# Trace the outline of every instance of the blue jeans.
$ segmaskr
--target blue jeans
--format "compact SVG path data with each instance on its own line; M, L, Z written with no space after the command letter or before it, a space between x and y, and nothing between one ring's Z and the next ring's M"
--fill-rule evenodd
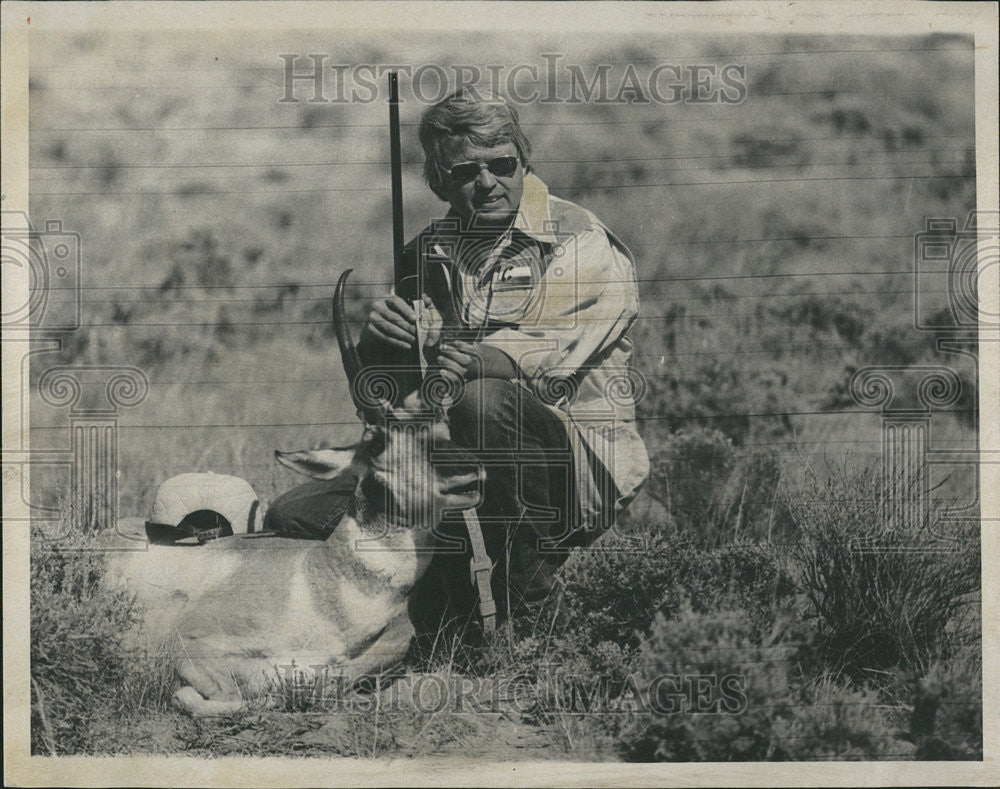
M452 441L476 456L486 469L486 481L478 513L489 555L494 562L493 591L500 617L544 598L552 588L555 573L573 547L586 544L595 536L575 528L578 520L573 463L565 426L526 387L503 379L484 378L466 383L462 396L448 413ZM439 548L416 596L419 617L437 616L447 608L457 613L473 610L473 591L470 579L468 542L461 513L447 513L439 529ZM329 482L309 482L277 497L266 515L264 528L296 536L324 539L336 525L347 506L357 479L339 478Z

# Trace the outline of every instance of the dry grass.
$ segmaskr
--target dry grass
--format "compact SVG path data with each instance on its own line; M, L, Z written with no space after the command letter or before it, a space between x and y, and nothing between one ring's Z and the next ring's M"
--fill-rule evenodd
M94 548L93 539L71 534L54 544L35 532L31 548L31 630L32 752L58 755L81 752L103 752L113 748L134 722L165 709L174 687L174 656L161 648L145 649L141 637L141 611L125 591L108 591L101 586L104 564L103 554Z

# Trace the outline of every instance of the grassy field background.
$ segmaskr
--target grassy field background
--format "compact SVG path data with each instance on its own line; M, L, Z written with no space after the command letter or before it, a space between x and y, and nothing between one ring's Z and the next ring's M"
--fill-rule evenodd
M964 383L959 403L933 417L934 448L976 447L976 366L970 356L938 350L935 335L913 330L913 239L931 217L964 218L975 205L972 43L963 38L709 37L440 36L368 41L335 33L229 37L167 35L33 37L31 52L31 215L36 226L54 218L82 236L82 326L57 351L34 357L32 379L54 364L137 366L151 381L149 397L120 417L121 513L145 516L156 484L181 471L205 470L242 475L266 501L300 480L271 461L272 450L354 440L358 430L329 325L329 300L340 271L355 268L349 308L355 322L392 278L387 118L385 102L310 103L311 87L298 84L299 103L282 103L282 53L329 53L328 64L536 64L553 51L586 70L607 63L615 86L630 62L643 78L657 63L745 65L748 98L741 103L526 103L518 108L535 151L532 163L554 193L592 209L633 249L643 311L632 332L646 389L638 414L654 470L620 530L648 547L643 557L615 550L575 557L564 571L558 601L497 652L429 657L418 667L503 677L559 660L582 687L599 675L619 683L660 673L722 672L708 655L731 654L734 672L755 664L775 669L752 681L748 711L739 716L521 716L513 725L509 755L473 724L404 715L380 730L361 714L348 737L299 732L296 716L207 724L179 719L156 693L126 712L140 724L174 732L137 746L105 728L90 739L36 724L33 741L41 752L81 749L392 754L486 750L513 759L526 738L534 755L640 759L964 758L978 754L978 530L951 523L959 549L937 558L897 551L866 558L844 547L879 533L879 416L852 401L847 381L866 365L949 365ZM445 208L422 184L415 126L421 110L404 79L403 145L406 228L411 235ZM66 414L32 395L32 448L65 448ZM976 500L973 469L933 469L936 503ZM41 467L31 476L33 504L59 508L68 480ZM58 625L41 612L73 590L57 582L34 597L33 622L40 640ZM913 523L902 542L920 542L933 524ZM93 655L94 666L117 659L112 651Z

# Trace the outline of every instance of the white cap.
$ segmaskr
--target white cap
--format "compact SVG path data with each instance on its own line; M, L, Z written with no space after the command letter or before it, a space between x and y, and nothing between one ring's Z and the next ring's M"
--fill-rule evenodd
M256 495L249 483L238 477L207 472L180 474L165 481L158 488L151 508L149 523L177 527L187 516L199 511L213 511L227 520L234 534L253 532L259 503Z

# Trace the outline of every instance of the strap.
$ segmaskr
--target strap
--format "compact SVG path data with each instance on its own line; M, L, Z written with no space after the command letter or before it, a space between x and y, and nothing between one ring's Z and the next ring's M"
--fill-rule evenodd
M475 510L470 508L462 512L468 533L473 555L470 561L470 570L471 582L477 589L479 597L479 609L485 632L494 632L496 623L496 606L492 595L491 584L492 562L487 552L480 524Z
M495 631L496 607L491 588L492 562L487 552L480 524L475 509L471 508L462 512L468 533L473 555L470 561L470 576L472 585L477 588L479 599L479 608L484 630L489 633ZM418 353L421 369L421 379L427 374L428 365L424 351L427 329L424 322L424 303L418 299L412 303L417 316L416 325Z
M428 363L426 358L424 345L426 340L427 334L426 326L424 324L424 303L420 297L412 302L412 307L416 315L416 342L420 368L421 380L426 376L428 368Z

